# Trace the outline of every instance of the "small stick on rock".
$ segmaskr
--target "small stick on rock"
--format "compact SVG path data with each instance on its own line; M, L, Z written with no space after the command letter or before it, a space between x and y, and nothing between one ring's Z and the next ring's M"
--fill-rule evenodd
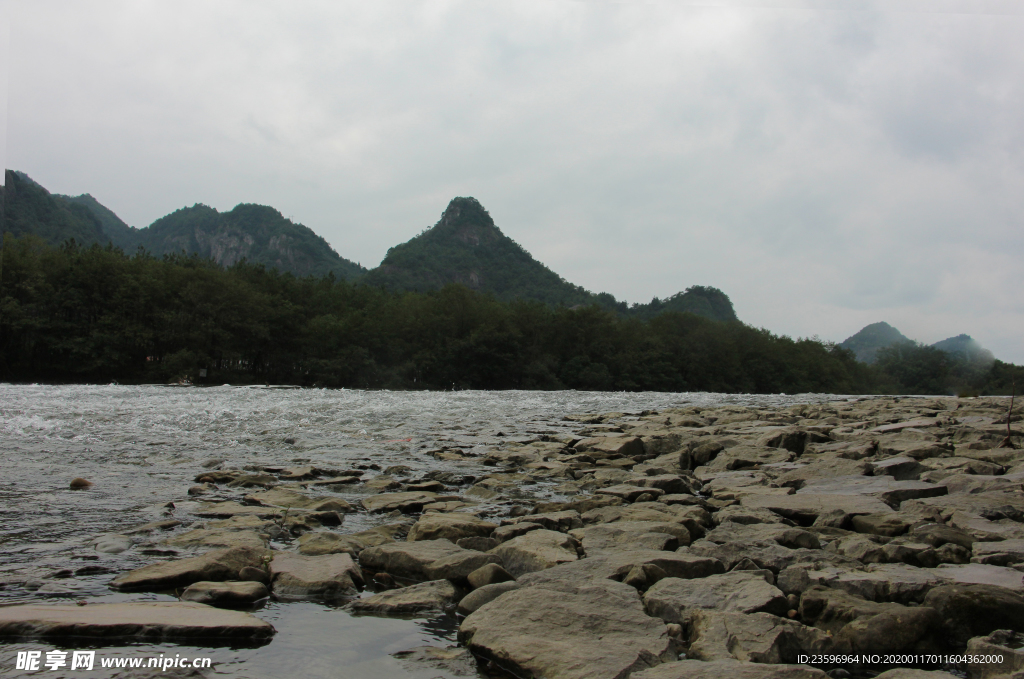
M1012 387L1011 398L1006 419L1007 431L1007 435L997 448L1004 448L1017 449L1018 446L1014 444L1011 438L1011 431L1012 413L1015 396L1015 378L1011 380Z

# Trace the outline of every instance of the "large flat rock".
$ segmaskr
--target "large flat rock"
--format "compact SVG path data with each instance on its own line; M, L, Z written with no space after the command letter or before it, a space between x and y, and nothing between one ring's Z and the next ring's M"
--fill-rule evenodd
M633 672L676 659L676 648L668 636L663 622L646 615L636 591L625 584L607 581L577 586L565 583L558 589L547 586L528 587L507 592L473 612L461 624L459 636L477 656L491 659L521 676L566 679L588 679L602 677L623 679Z
M452 557L478 555L479 553L459 547L447 540L441 539L387 544L363 549L359 555L359 562L362 567L371 571L384 571L394 576L416 580L429 580L426 569L435 562Z
M827 478L808 479L797 494L836 495L867 495L875 497L892 506L899 505L902 501L926 498L932 498L946 495L948 491L945 486L919 481L899 481L890 476L873 476L852 475Z
M516 578L528 573L544 570L565 563L578 560L577 542L574 538L559 532L542 529L532 531L501 544L490 552L500 558L505 569Z
M725 572L725 568L719 560L687 553L650 550L634 550L590 557L521 576L517 581L522 587L535 586L561 587L566 586L582 586L590 582L608 580L621 581L636 568L655 566L668 577L686 579L701 578Z
M434 501L438 494L431 492L392 492L366 497L361 500L361 504L368 512L375 513L397 511L408 513L421 511L425 505Z
M260 568L264 566L264 557L270 554L269 550L239 547L214 550L200 556L171 561L157 562L118 576L111 583L112 588L122 591L157 591L184 587L200 581L215 581L238 580L240 570L245 567L255 567Z
M489 537L498 526L468 513L430 513L423 516L416 522L410 530L408 536L409 541L446 539L454 543L459 539L466 537Z
M277 552L270 564L272 579L272 589L276 598L288 600L330 600L355 596L363 584L361 571L348 553L341 553L316 556L308 556L283 552Z
M780 515L802 523L812 522L822 513L834 510L840 510L847 514L871 514L895 511L884 502L872 496L860 494L806 493L802 491L792 495L770 494L753 494L744 496L739 502L745 507L768 509Z
M135 602L125 603L50 606L32 604L0 607L0 637L24 639L39 638L52 640L78 638L117 639L134 639L150 641L165 641L194 639L269 640L276 631L272 625L246 613L220 609L198 603L186 602Z
M789 608L786 597L781 590L766 581L763 575L749 571L734 571L698 579L664 578L652 586L643 597L646 611L652 616L660 618L668 623L682 623L688 621L693 611L700 609L710 609L728 612L747 613L764 612L785 616Z
M384 591L367 598L354 601L348 606L353 612L380 615L418 615L423 616L439 614L454 607L460 598L461 592L448 580L434 580L397 589Z
M795 663L798 654L830 653L834 647L833 639L826 632L786 619L762 612L749 614L699 610L694 613L690 627L690 647L687 654L690 658L709 661L732 659L743 661L766 663Z

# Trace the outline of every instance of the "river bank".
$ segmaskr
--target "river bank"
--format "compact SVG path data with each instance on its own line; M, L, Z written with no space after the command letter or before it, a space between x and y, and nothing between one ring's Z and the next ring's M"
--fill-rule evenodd
M77 634L102 633L122 651L139 633L96 626L105 603L134 603L149 615L157 601L180 607L181 617L147 622L150 648L204 648L224 659L217 676L278 676L264 651L286 639L305 650L310 676L318 676L332 638L365 634L357 649L387 660L368 663L344 676L537 676L554 677L825 676L810 668L785 668L803 654L945 655L998 647L1009 660L1016 640L988 634L1004 628L1024 629L1024 588L1017 565L1024 560L1024 467L1019 450L1003 447L1007 399L815 399L813 403L708 403L582 414L539 412L530 425L493 418L429 439L402 427L380 428L359 454L289 456L301 441L290 435L276 459L237 464L229 455L182 457L174 488L106 534L93 535L70 550L78 568L19 563L5 569L0 631L22 635L3 650L46 649L68 641L58 605L76 606ZM197 632L193 604L175 604L179 599L232 605L234 618ZM915 664L982 676L979 669L945 661ZM93 478L79 494L105 493L103 478ZM52 606L47 613L16 607L42 601Z

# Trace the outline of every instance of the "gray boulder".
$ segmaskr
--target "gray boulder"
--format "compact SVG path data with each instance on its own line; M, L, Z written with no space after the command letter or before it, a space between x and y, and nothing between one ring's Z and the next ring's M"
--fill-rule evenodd
M479 553L471 550L465 550L446 540L431 540L427 541L405 542L382 545L365 549L359 553L359 564L365 569L376 572L384 571L394 576L416 580L427 580L425 568L436 561L452 556Z
M362 573L349 554L334 554L318 556L306 556L290 553L278 552L270 563L270 569L272 576L272 589L276 598L284 600L332 600L356 595L363 584Z
M269 550L238 547L211 551L199 556L179 560L154 563L118 576L111 582L111 587L120 591L153 591L166 590L187 586L198 581L222 581L238 579L239 571L245 567L263 567L265 558L270 555Z
M527 533L502 544L490 552L499 557L505 569L515 577L536 571L547 569L560 564L578 560L579 543L575 539L563 533L541 529Z
M749 571L735 571L699 579L664 578L651 587L643 596L646 613L670 623L686 623L696 609L707 609L743 613L766 612L784 617L789 609L789 605L783 592L766 581L764 577Z
M191 601L221 607L247 606L269 596L269 590L262 582L250 581L234 581L232 582L198 582L191 585L181 594L180 599L184 601Z
M461 591L448 580L437 580L415 584L402 588L384 591L364 599L359 599L349 604L348 608L353 612L380 615L437 614L453 608L462 595Z

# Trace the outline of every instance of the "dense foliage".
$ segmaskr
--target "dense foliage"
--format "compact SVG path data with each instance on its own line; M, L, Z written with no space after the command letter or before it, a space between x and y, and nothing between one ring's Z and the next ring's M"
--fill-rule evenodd
M928 347L909 346L881 352L877 368L856 362L852 353L832 344L780 337L735 321L723 322L669 310L648 319L626 317L593 305L573 309L520 300L504 302L455 284L430 292L396 292L328 277L299 277L243 262L226 269L197 256L169 255L159 259L139 250L130 256L113 247L63 245L55 249L37 238L6 236L4 243L0 284L0 379L19 381L139 382L187 379L210 383L286 383L332 387L639 390L742 392L949 393L960 385L984 392L1007 393L1013 379L1024 385L1022 368L998 362L965 374L947 354Z
M332 276L299 278L245 262L226 269L206 259L173 255L158 259L141 251L129 256L112 247L82 247L69 242L55 249L35 238L5 239L0 297L0 366L3 379L41 381L165 381L187 376L197 381L200 368L208 370L208 382L266 382L349 387L644 390L700 390L740 392L867 391L871 386L869 369L855 362L849 352L811 340L793 340L735 322L720 322L685 313L665 312L649 320L623 317L593 305L572 309L519 300L506 303L455 284L428 293L398 292L336 280Z

